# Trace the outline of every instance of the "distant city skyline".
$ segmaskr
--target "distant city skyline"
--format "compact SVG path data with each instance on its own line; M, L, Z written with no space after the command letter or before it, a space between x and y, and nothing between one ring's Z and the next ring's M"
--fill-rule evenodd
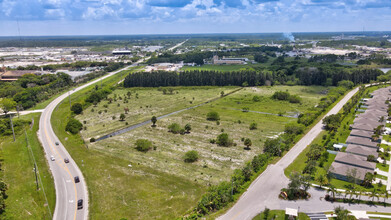
M1 36L78 35L102 35L167 34L218 33L259 33L282 32L323 32L346 31L391 31L391 1L385 0L249 0L144 0L0 0L0 20Z

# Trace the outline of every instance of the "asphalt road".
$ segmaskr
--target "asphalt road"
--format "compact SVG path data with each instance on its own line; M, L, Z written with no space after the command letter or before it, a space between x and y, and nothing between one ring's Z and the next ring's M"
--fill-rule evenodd
M284 169L288 167L294 160L318 135L322 130L322 119L295 145L292 148L289 152L274 165L269 165L267 169L255 180L253 182L248 189L240 198L235 205L224 214L217 219L222 220L244 220L251 219L260 212L264 210L265 207L272 208L281 208L282 202L278 199L278 195L281 189L287 186L289 182L288 178L284 175ZM350 92L327 113L325 117L329 115L338 113L342 108L358 90L358 87Z
M56 204L53 216L54 220L83 220L88 218L88 193L85 180L79 168L62 144L61 142L55 134L52 128L50 119L55 107L70 95L82 89L129 68L136 65L132 65L127 67L110 73L98 79L83 85L60 96L53 101L44 109L40 118L38 136L44 149L54 180L56 192ZM77 207L77 202L79 199L83 199L83 208L78 210ZM79 177L80 181L78 184L74 182L75 175ZM65 157L69 159L69 163L64 162ZM54 161L50 160L52 155L55 159ZM59 145L55 145L57 141Z

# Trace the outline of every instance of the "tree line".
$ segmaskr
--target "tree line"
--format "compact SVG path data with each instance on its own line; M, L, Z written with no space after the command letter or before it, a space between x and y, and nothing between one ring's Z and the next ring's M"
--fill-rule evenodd
M369 69L359 68L350 70L342 69L324 69L315 67L298 68L291 76L288 72L282 71L274 71L262 70L258 71L252 70L244 70L240 71L224 72L208 70L194 70L179 72L155 71L157 72L142 72L132 73L127 76L124 81L124 87L144 87L177 86L258 86L279 84L296 85L294 84L305 85L312 85L337 86L340 81L346 80L351 81L355 84L364 83L368 83L372 80L376 80L378 76L383 75L382 71L375 69Z

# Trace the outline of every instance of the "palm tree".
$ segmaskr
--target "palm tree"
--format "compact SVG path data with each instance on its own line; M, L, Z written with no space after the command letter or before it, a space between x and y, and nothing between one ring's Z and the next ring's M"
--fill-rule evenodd
M335 186L331 185L330 185L327 191L327 192L332 194L333 201L334 199L335 201L335 195L339 193L336 188Z
M387 190L386 189L383 191L384 195L384 204L386 204L386 199L390 198L389 197L389 194Z
M316 179L318 183L319 181L319 186L321 187L328 184L328 181L326 177L324 176L326 175L320 174L319 177L318 175Z
M372 198L373 203L374 201L375 196L379 201L379 197L378 193L374 187L373 191L371 191L371 195L370 193L369 198Z

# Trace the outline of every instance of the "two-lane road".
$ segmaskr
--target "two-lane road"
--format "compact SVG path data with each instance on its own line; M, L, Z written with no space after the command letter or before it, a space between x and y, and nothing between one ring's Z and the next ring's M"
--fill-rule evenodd
M53 216L53 219L57 220L84 220L88 218L88 193L85 180L79 168L55 134L52 128L51 121L51 116L57 105L67 98L69 94L71 94L111 76L119 72L135 66L136 64L130 66L110 73L100 78L79 87L60 96L53 101L44 109L40 118L38 136L44 149L54 180L56 192L56 204ZM79 199L83 199L83 208L78 210L77 207L77 202ZM79 183L75 183L74 176L78 176L80 181ZM64 162L65 157L69 159L69 163ZM52 156L56 159L52 161L51 156ZM55 145L57 141L59 145Z

